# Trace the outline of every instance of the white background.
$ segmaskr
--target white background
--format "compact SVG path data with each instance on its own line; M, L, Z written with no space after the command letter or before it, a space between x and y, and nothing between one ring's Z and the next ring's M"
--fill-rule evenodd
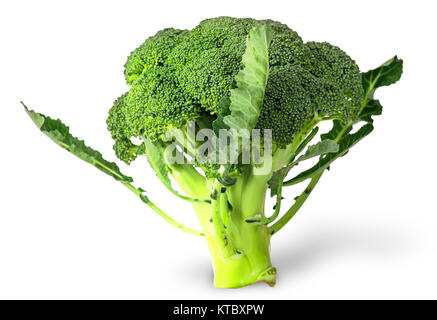
M437 116L436 93L436 1L197 1L87 1L3 1L0 6L0 90L2 102L0 176L0 298L207 298L227 299L380 298L437 298L436 136L434 127ZM112 142L105 123L107 112L115 98L127 89L122 72L127 55L148 37L164 27L192 28L202 19L222 15L275 19L287 24L306 40L327 41L339 46L355 59L363 70L374 68L395 54L404 59L404 76L397 85L379 90L377 96L385 107L383 116L377 119L374 132L331 168L300 212L272 241L272 259L279 272L277 285L273 289L259 283L242 289L214 289L208 250L202 239L181 233L169 226L122 186L52 143L36 129L19 104L20 99L40 112L61 118L70 125L72 132L113 160ZM145 160L141 159L130 167L120 166L148 191L148 195L178 219L197 226L189 205L178 201L160 185Z

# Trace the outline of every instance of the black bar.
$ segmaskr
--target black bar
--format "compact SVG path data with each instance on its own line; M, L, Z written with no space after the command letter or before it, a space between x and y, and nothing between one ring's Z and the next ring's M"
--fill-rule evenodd
M66 317L75 319L92 318L100 319L104 317L111 319L165 319L169 320L186 319L194 320L201 319L272 319L276 320L285 319L291 319L299 317L330 317L352 319L359 317L373 319L374 315L392 317L400 310L405 317L409 312L404 302L398 300L395 307L392 301L337 301L304 301L276 300L142 300L60 300L53 301L49 300L30 300L22 301L14 300L0 301L0 309L3 314L12 314L14 319L26 316L33 318L40 317L44 319L62 319ZM377 309L368 306L369 302L378 303ZM426 311L422 304L419 310ZM417 316L417 305L413 312Z

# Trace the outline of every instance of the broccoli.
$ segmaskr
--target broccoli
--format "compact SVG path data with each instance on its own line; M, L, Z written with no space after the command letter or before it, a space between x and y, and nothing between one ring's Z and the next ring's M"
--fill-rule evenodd
M115 100L107 119L107 126L114 141L114 150L117 157L127 164L144 155L159 179L174 196L190 202L199 220L200 230L192 229L173 219L148 198L144 189L134 186L132 178L123 174L115 163L105 160L101 154L70 134L68 127L61 122L25 108L40 130L62 147L111 176L129 189L154 211L175 227L187 233L205 237L212 257L216 287L239 287L262 281L273 286L276 281L276 270L271 263L269 249L271 237L284 227L302 206L322 176L335 160L345 155L353 145L372 132L374 117L382 113L382 105L373 96L377 88L393 84L401 78L403 62L395 56L377 68L363 73L349 56L339 48L328 43L304 42L295 31L277 21L220 17L205 20L192 30L164 29L148 39L130 54L125 65L124 74L130 89ZM305 182L309 183L286 211L281 209L283 188ZM272 211L264 209L267 190L276 202ZM298 163L313 159L314 165L301 172L295 172ZM329 120L333 126L328 132L320 134L318 124ZM223 141L221 136L223 132L229 133ZM199 138L201 132L208 133Z

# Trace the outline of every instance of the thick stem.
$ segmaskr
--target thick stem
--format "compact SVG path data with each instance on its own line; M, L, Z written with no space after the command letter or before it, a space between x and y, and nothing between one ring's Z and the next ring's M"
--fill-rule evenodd
M225 257L220 254L221 249L215 240L211 237L207 237L208 245L212 258L214 270L214 286L220 288L236 288L262 281L272 286L276 283L276 271L271 264L269 249L270 237L265 226L256 226L252 224L249 229L241 228L240 230L244 235L246 243L240 247L241 253Z
M262 281L274 286L276 278L276 270L272 267L269 253L270 235L267 226L247 223L244 219L256 215L264 216L264 206L267 183L269 176L256 176L249 171L239 178L236 184L225 189L216 181L205 182L204 178L190 170L175 170L172 175L187 195L195 197L203 197L208 195L216 189L216 199L211 204L199 203L192 203L193 208L196 213L203 230L207 233L206 239L211 256L215 275L214 280L215 287L228 288L236 288ZM186 183L188 178L192 183Z
M254 176L250 170L243 176L239 178L236 184L227 188L220 201L222 216L225 203L222 199L226 199L228 204L226 209L229 210L227 216L228 222L224 232L226 237L225 241L216 237L207 237L208 244L213 262L215 277L215 287L230 288L240 287L262 281L274 286L276 279L276 271L271 264L269 248L270 244L270 235L266 226L257 224L249 223L245 221L248 217L257 216L264 216L265 195L267 187L268 176Z

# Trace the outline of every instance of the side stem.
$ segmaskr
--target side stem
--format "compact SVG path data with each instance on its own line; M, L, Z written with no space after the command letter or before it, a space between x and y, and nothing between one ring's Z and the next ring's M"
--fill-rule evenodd
M290 221L301 207L308 197L321 177L323 173L322 172L312 177L310 182L303 192L297 198L295 202L292 206L276 223L269 227L269 231L271 235L276 233Z
M189 228L178 222L173 219L158 207L152 202L144 195L142 190L135 187L131 184L126 182L122 182L122 184L135 194L146 204L166 221L173 226L178 229L184 232L192 235L203 236L209 236L206 232Z

